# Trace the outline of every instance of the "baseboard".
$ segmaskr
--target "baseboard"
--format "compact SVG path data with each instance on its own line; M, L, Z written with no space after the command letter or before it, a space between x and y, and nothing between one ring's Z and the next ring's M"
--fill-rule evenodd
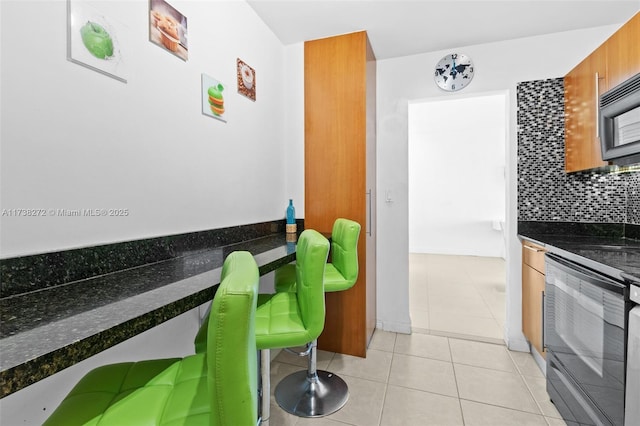
M383 331L395 332L403 334L411 334L411 324L409 323L390 321L386 321L376 320L376 328Z
M509 350L521 352L530 352L530 346L526 339L514 338L510 338L507 335L506 339L506 343Z
M536 349L532 347L531 349L531 353L536 363L541 370L542 372L545 376L546 378L546 359L541 356Z

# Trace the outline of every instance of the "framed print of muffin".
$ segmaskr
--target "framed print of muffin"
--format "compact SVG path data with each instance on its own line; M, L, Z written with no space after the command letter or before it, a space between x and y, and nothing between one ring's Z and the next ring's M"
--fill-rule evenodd
M186 62L188 58L187 18L164 0L150 0L149 29L149 37L150 41L170 52Z
M255 70L239 58L237 60L237 77L238 93L239 93L254 101L256 100L256 77Z
M108 12L108 5L103 5L106 10L97 9L94 4L73 0L68 0L67 55L68 60L113 78L127 84L127 65L124 54L126 46L132 45L128 39L129 34L127 27L111 17Z

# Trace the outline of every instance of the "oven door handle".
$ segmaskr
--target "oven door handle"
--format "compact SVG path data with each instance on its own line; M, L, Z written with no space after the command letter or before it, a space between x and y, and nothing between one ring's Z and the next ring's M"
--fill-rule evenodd
M639 285L640 285L640 278L624 272L622 272L621 274L620 272L621 277L626 281L632 284Z
M560 269L570 273L570 274L598 287L603 288L618 294L624 294L628 286L620 282L616 281L610 277L596 272L585 267L577 263L572 262L559 256L547 252L545 261Z
M546 348L545 337L545 315L546 317L545 310L545 291L542 291L541 294L542 295L541 300L542 323L542 330L541 337L542 341L541 343L541 347L543 351L544 352Z

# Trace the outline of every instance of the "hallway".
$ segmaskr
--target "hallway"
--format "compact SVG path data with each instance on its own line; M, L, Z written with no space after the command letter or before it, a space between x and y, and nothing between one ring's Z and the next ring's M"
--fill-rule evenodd
M506 313L505 304L505 259L496 257L462 256L415 253L409 253L409 272L410 312L413 332L463 338L499 344L504 344L504 326Z

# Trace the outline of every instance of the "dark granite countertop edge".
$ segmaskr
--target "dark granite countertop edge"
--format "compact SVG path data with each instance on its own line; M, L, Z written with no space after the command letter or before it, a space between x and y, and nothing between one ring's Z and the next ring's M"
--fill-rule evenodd
M198 306L212 300L219 283L220 267L159 288L161 295L158 307L142 308L130 317L119 323L107 325L105 329L89 335L83 335L78 338L69 338L70 342L61 344L55 349L48 348L33 355L28 355L30 336L35 337L49 326L55 327L60 324L43 324L44 328L25 331L21 336L15 336L19 347L24 347L24 352L18 352L17 357L25 360L11 363L0 372L0 399L66 368ZM234 244L234 249L251 251L258 264L260 275L264 275L282 266L295 260L295 250L291 250L283 235L281 246L277 246L263 252L256 253L251 247L255 244L260 244L257 240ZM91 315L95 311L90 311L65 319L64 326L83 319L87 315ZM98 309L107 312L131 301L126 299L117 303ZM135 297L142 298L155 296L144 293ZM3 339L3 343L9 342L11 338ZM198 283L209 280L206 284Z
M0 372L0 399L43 379L128 339L207 302L211 300L220 283L216 283L215 285L167 305L151 311L125 322L59 348L51 352L42 354L23 363L14 366Z
M620 280L625 281L623 275L626 274L640 279L640 262L625 263L611 262L606 254L611 254L611 246L618 246L614 251L620 254L633 250L633 252L640 250L640 239L637 239L640 226L631 224L615 224L560 222L518 222L518 234L519 238L531 241L547 248L550 252L555 253Z

